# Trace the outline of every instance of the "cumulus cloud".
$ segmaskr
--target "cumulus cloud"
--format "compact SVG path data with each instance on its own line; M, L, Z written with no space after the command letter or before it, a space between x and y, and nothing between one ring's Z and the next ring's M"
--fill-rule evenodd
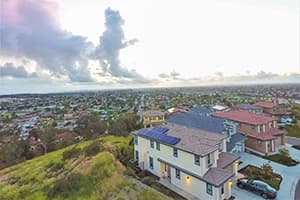
M2 0L1 2L0 23L1 43L1 47L0 51L3 56L14 57L24 57L36 61L40 67L49 71L51 75L57 77L66 76L72 81L92 81L90 74L90 72L87 67L88 62L87 55L90 48L92 48L92 44L86 41L85 37L74 35L61 29L58 18L58 5L54 2L43 0L36 1L28 0Z
M94 59L99 60L103 70L106 73L108 73L115 77L131 79L132 81L140 83L146 83L150 81L138 73L134 70L130 70L126 68L121 66L119 55L121 49L129 46L134 44L139 41L136 39L125 41L124 31L122 27L124 23L124 21L118 12L109 8L105 10L105 25L106 29L100 37L100 44L97 46L95 51L91 54L91 58Z
M31 73L27 71L24 67L25 66L14 66L13 63L5 63L4 65L0 66L0 76L3 77L7 77L24 78L28 78L37 77L37 74L35 73Z

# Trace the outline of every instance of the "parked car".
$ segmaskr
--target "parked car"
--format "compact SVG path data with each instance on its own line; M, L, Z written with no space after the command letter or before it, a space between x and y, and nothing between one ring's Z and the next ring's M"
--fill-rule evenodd
M253 192L258 194L264 198L267 199L272 199L276 198L277 192L277 190L273 188L266 183L262 181L253 179L241 178L243 179L238 179L237 184L238 187L242 189L246 189Z

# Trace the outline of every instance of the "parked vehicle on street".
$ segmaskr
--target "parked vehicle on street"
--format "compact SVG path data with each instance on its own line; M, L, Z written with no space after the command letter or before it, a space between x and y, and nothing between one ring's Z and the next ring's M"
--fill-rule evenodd
M277 190L273 188L266 183L262 181L253 179L241 178L243 179L238 179L237 184L237 185L239 188L248 190L260 195L261 196L265 199L275 199L277 194Z

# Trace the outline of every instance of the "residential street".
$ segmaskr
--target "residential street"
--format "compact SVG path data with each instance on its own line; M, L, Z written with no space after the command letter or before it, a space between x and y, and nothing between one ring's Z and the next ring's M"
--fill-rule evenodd
M293 145L300 145L300 138L288 137L287 138L287 143Z
M300 200L300 180L299 180L296 188L295 195L295 200Z
M280 190L278 191L277 198L275 199L282 200L294 199L298 200L300 198L296 199L296 192L295 194L297 184L300 178L300 165L295 166L293 167L289 167L270 161L270 163L275 173L277 173L281 175L283 179L282 180ZM243 153L242 152L240 160L244 162L239 166L239 170L240 169L250 164L259 167L263 164L269 161L267 160L247 153ZM260 197L259 196L247 191L243 190L240 189L235 186L233 186L232 191L233 196L234 196L238 199L247 200L249 200L264 199ZM289 151L291 156L295 159L296 159L300 160L300 152L297 150L287 145L286 147ZM299 195L300 193L300 187L298 184L297 195Z

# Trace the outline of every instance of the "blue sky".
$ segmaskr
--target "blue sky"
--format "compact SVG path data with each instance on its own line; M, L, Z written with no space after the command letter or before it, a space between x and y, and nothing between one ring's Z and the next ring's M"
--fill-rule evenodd
M299 9L300 5L299 0L219 0L201 1L197 0L177 1L166 0L162 1L155 0L151 1L137 0L126 1L112 0L88 0L62 0L58 1L50 0L2 0L0 30L1 34L0 63L0 93L46 92L75 90L140 87L188 86L233 83L300 82L299 49Z

